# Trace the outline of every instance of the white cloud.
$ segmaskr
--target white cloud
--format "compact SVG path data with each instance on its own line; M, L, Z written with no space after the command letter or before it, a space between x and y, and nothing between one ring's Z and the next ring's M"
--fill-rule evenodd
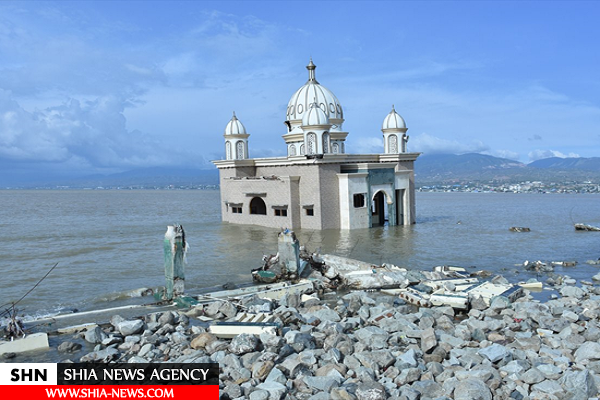
M509 150L493 150L495 151L482 152L493 156L517 161L520 160L521 155L517 152L516 152Z
M202 157L188 150L186 146L178 146L174 143L161 141L135 130L128 130L123 112L129 100L114 96L99 97L91 101L81 101L70 99L61 105L31 112L27 111L16 102L6 90L0 90L0 160L19 162L73 162L93 168L132 168L141 166L196 164L203 162Z
M542 159L554 157L563 158L579 158L580 156L579 154L571 152L567 154L565 154L559 151L551 150L542 150L538 149L528 153L529 160L534 161Z

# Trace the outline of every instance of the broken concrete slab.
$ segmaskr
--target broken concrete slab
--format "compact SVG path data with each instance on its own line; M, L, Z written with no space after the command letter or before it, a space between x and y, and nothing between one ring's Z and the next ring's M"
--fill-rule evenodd
M49 348L48 335L45 333L34 333L21 338L10 341L0 342L0 354L11 353L19 353L29 351L47 349Z

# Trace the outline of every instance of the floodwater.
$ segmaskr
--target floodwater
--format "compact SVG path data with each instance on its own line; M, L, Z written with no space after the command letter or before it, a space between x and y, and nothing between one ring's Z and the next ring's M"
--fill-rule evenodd
M263 254L274 254L277 250L277 229L221 223L219 191L206 190L62 190L5 190L0 192L0 303L5 308L25 295L56 265L49 275L17 305L18 313L31 316L52 314L65 309L85 310L109 307L119 300L136 294L138 289L164 285L163 238L167 226L178 223L184 226L190 247L186 269L186 288L193 290L229 282L246 283L251 281L250 270L259 266ZM417 225L347 231L295 231L300 242L310 250L350 257L377 264L390 263L411 269L431 270L435 265L454 265L477 269L484 269L503 275L513 282L536 276L516 266L526 260L577 261L578 265L572 268L557 268L556 272L587 280L600 269L584 262L600 258L600 232L576 232L572 224L579 222L600 226L600 196L587 194L417 193ZM531 233L508 232L511 226L530 227Z

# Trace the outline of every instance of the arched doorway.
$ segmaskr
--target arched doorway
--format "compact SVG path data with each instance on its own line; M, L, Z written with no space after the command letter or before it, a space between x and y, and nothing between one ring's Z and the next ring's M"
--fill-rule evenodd
M259 197L255 197L251 200L250 205L250 214L266 215L266 205L262 198Z
M385 224L388 219L388 213L386 201L385 202L386 196L383 191L378 191L373 197L371 208L372 213L371 218L371 227L386 225Z

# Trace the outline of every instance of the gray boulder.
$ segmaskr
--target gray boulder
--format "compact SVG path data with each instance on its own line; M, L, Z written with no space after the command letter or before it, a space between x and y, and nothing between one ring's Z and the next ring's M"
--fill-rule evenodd
M230 351L235 354L240 355L248 353L253 352L257 349L259 341L255 335L244 333L238 335L233 338L229 347Z
M382 368L386 368L394 364L396 359L389 350L375 350L371 351L356 353L355 356L363 365L370 368L374 368L373 365L376 364Z
M536 384L541 382L545 380L546 379L543 373L536 368L532 368L522 374L521 379L524 382L531 385L532 384Z
M78 343L70 342L67 341L60 344L57 349L60 352L74 352L80 350L82 347L82 345Z
M125 320L117 323L117 328L123 336L127 336L137 334L143 330L144 326L144 322L141 320Z
M267 391L269 394L269 399L280 399L284 396L287 391L287 387L275 381L267 381L257 385L257 389Z
M267 390L257 389L259 390L255 390L250 393L249 398L251 400L269 400L270 398L270 394Z
M396 365L400 368L401 368L403 364L407 365L411 367L416 367L418 364L416 351L412 348L403 353L398 359L397 358Z
M561 385L555 381L550 380L546 380L542 382L531 386L532 396L533 398L534 392L541 392L546 394L553 395L559 398L563 398L565 393Z
M329 376L306 376L302 378L304 382L308 387L314 391L322 391L328 393L334 388L340 386L340 379L335 377Z
M544 375L546 379L550 379L554 380L559 379L563 371L560 367L550 364L544 364L536 366L538 367L536 368Z
M437 340L435 334L435 332L433 328L430 328L423 330L421 334L421 350L425 353L427 353L433 350L437 345Z
M593 377L587 369L582 371L566 371L564 375L559 381L567 393L567 397L570 399L585 399L593 397L598 393L597 387Z
M98 326L95 326L95 327L86 331L84 336L86 341L90 343L97 344L102 343L102 341L108 337L106 333Z
M252 365L252 377L260 381L264 381L275 365L273 361L258 361Z
M430 379L418 381L412 384L411 388L421 393L421 397L428 398L437 398L444 395L444 390L442 386L438 383Z
M600 343L594 342L586 342L578 348L574 353L576 362L580 362L584 360L596 360L600 359Z
M493 363L503 359L511 353L505 346L495 343L491 345L478 351L478 354L487 358Z
M273 381L281 384L284 385L287 383L287 379L284 374L280 369L276 368L272 368L269 374L265 379L265 382Z
M367 326L369 327L362 328L356 331L354 334L358 341L367 345L373 349L382 349L386 347L389 336L388 332L378 327L372 326Z
M492 394L487 386L483 380L475 378L469 378L462 381L456 385L454 392L454 400L492 400Z
M566 297L572 297L577 299L581 299L584 296L585 292L582 288L575 286L564 286L560 291L561 296Z
M303 313L303 317L307 320L311 320L311 317L316 319L320 321L326 321L339 322L341 319L337 312L328 308L324 307L316 311L304 314Z
M358 400L385 400L387 397L386 393L385 388L381 383L370 381L364 382L359 385L358 386L355 393Z

